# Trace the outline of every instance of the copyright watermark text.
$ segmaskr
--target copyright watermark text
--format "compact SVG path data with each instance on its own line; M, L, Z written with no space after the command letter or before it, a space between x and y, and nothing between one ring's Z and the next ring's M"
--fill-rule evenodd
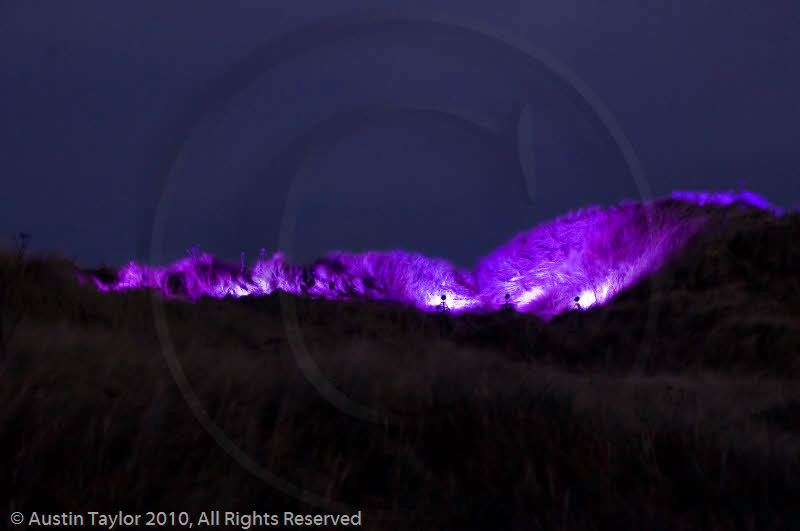
M309 527L328 526L361 527L361 510L354 514L299 514L291 512L276 513L260 512L244 513L229 511L203 511L193 516L186 512L159 512L129 513L119 512L110 514L94 511L83 513L62 513L58 514L31 512L27 516L20 512L15 512L10 515L11 524L18 525L49 527L98 527L108 529L131 527L206 527L231 526L247 529L258 527Z

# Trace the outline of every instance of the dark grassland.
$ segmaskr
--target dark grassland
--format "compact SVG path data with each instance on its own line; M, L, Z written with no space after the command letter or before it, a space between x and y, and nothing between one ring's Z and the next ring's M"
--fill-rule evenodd
M303 350L287 331L294 322L283 313L281 295L245 300L164 301L166 323L176 355L202 410L258 468L343 507L314 507L298 501L247 470L206 432L178 388L159 340L151 293L102 293L75 280L75 263L56 257L31 257L20 263L12 251L2 255L2 360L0 364L0 502L4 526L11 511L188 511L194 520L200 511L323 513L361 510L365 529L800 529L800 215L775 218L765 212L715 209L710 229L670 265L601 308L565 314L547 323L521 313L440 317L407 308L364 301L337 303L288 296L283 304L295 308ZM392 416L393 423L372 422L344 413L317 391L297 365L306 351L329 383L355 403Z

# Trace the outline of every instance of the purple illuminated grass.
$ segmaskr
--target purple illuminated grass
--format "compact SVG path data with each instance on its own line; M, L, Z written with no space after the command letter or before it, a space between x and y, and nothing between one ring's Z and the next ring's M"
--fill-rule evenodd
M604 304L622 290L663 265L704 225L708 210L699 207L710 205L766 209L780 216L781 211L753 192L674 192L671 197L644 203L627 202L607 208L594 207L578 210L519 234L488 256L480 259L472 271L460 269L447 261L399 250L356 254L334 252L307 266L292 264L281 252L268 257L263 253L252 267L225 263L207 254L197 253L167 266L155 267L132 262L120 271L116 281L108 283L91 278L102 291L155 287L168 297L186 298L267 295L277 290L319 298L334 299L368 298L401 302L428 311L435 311L444 294L448 306L455 313L496 311L506 302L505 294L518 311L530 312L547 319L566 310Z

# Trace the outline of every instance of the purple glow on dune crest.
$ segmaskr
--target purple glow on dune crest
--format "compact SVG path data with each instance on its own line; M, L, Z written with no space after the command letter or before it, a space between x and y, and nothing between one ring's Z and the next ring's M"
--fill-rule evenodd
M697 205L730 205L779 211L763 198L750 192L739 193L674 192L672 198L643 203L625 203L607 208L593 207L573 212L519 234L510 241L479 261L473 270L463 270L447 261L398 250L357 254L335 252L307 266L292 264L279 252L268 258L263 251L257 262L249 267L225 263L207 254L197 253L166 266L154 267L132 262L121 270L116 281L108 284L92 278L102 291L142 288L156 288L169 297L185 298L266 295L277 290L319 298L334 299L366 298L401 302L428 311L435 311L444 294L448 307L455 313L496 311L507 299L519 311L530 312L547 319L566 310L603 304L643 276L657 270L703 226L706 214Z
M781 215L783 210L773 205L767 200L761 196L749 191L742 191L738 193L732 191L724 192L706 192L684 191L676 191L672 193L672 198L695 203L701 206L708 205L727 206L736 203L759 208L771 211L777 215Z

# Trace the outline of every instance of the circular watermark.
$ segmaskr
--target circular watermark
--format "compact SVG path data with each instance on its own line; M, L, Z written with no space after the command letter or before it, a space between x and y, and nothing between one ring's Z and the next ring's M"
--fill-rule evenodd
M621 156L642 200L651 200L653 196L633 147L610 111L593 91L563 64L544 51L492 28L443 16L416 12L371 11L331 17L309 24L291 32L253 53L222 76L196 100L196 105L170 145L170 159L163 181L162 192L155 209L150 244L150 263L162 263L167 201L175 192L173 170L181 161L186 143L207 116L225 109L226 103L258 80L265 72L306 52L333 44L353 36L374 34L393 28L407 28L414 31L441 32L501 50L510 62L543 68L565 89L582 101L612 139ZM456 122L490 135L502 134L498 122L441 106L426 107L402 102L398 104L357 108L320 122L289 144L296 163L286 177L290 179L290 188L280 226L279 241L282 249L291 247L305 168L308 161L336 143L343 135L384 114L425 113ZM276 489L309 505L347 512L350 508L293 484L267 470L236 445L209 416L190 384L176 355L167 324L162 297L153 293L152 302L157 336L174 379L193 414L210 436L241 466ZM298 320L295 297L285 295L280 298L290 349L302 374L322 397L342 412L359 420L382 424L402 424L403 419L358 403L332 385L315 363L304 342ZM523 101L514 103L519 111L511 140L528 201L535 201L536 178L527 123L533 117L530 105Z
M611 112L595 93L574 73L548 53L521 40L504 34L496 29L439 16L412 14L363 13L358 15L334 18L321 23L324 29L317 38L318 46L329 44L344 35L364 35L396 28L404 28L429 33L438 31L477 41L480 46L491 46L503 51L504 55L526 68L531 66L542 68L588 107L594 118L600 122L613 141L621 156L642 200L651 200L653 195L635 151ZM479 131L490 136L503 137L505 132L499 120L467 114L462 110L439 106L421 107L417 105L396 104L358 107L319 122L309 131L297 136L273 163L276 167L289 168L286 175L291 180L280 226L279 247L283 252L291 249L307 167L312 158L321 156L345 136L383 115L401 113L426 113ZM322 396L341 411L362 420L381 423L403 424L402 418L358 404L331 385L316 365L304 342L297 317L295 297L284 295L281 299L283 318L293 353L307 378ZM517 159L517 166L529 203L536 200L536 172L528 124L532 118L532 108L528 102L512 102L518 113L512 122L513 135L507 135ZM291 165L277 163L278 159L291 160Z

